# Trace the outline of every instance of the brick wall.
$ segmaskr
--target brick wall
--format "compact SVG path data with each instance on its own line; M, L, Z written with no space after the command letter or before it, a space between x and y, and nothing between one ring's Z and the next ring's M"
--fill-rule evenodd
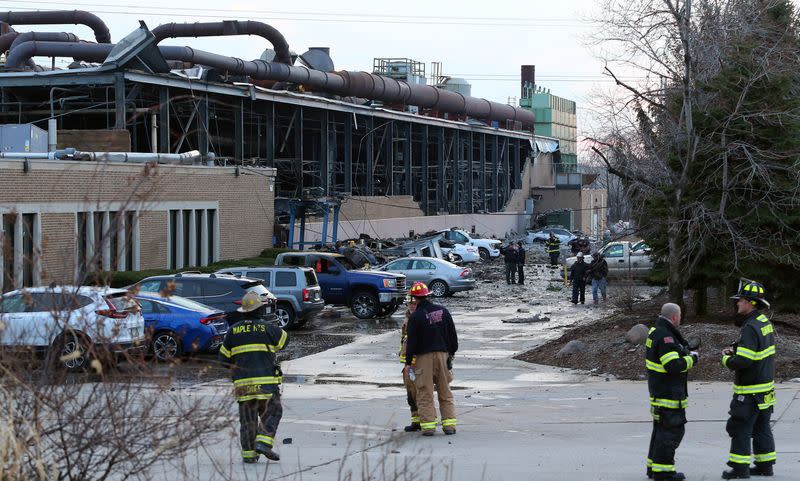
M219 259L255 256L263 249L271 246L274 220L274 169L260 169L256 172L243 171L237 176L233 168L160 165L154 168L138 164L99 164L87 162L60 162L30 161L29 172L24 173L22 161L0 160L0 209L41 213L43 278L58 280L71 278L74 271L75 233L75 212L83 210L140 210L140 263L142 269L167 267L167 233L168 209L175 208L192 208L192 202L218 202L219 236Z

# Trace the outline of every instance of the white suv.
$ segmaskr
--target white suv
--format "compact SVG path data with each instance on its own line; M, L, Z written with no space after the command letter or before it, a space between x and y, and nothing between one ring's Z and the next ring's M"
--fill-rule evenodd
M8 347L20 347L43 351L53 349L52 353L68 369L75 370L85 368L93 345L108 353L119 353L147 350L144 323L139 304L123 289L83 286L59 286L27 288L6 293L0 299L0 345Z

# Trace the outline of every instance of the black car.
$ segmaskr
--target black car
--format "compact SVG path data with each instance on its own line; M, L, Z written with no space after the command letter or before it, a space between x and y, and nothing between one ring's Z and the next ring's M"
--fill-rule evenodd
M263 284L260 279L245 278L219 274L207 274L188 272L171 275L152 276L145 278L136 284L140 292L150 292L183 297L224 311L230 324L234 323L241 316L236 310L240 307L242 298L247 291L256 291L262 300L268 304L265 313L274 316L276 299Z

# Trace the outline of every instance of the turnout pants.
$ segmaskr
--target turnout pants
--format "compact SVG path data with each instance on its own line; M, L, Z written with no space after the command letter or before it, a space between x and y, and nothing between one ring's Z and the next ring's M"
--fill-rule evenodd
M555 266L557 266L559 261L559 257L560 253L559 252L555 252L553 253L549 253L550 259L550 265Z
M734 394L729 413L730 417L725 428L731 438L731 446L727 464L736 469L741 469L750 464L751 458L751 440L755 464L759 466L769 466L775 464L776 460L775 444L770 425L770 419L773 411L774 391L770 393L764 393L752 395L740 395Z
M666 478L676 472L674 459L676 450L680 444L685 433L686 418L684 409L672 409L661 407L650 407L653 418L653 425L647 461L647 467L656 480Z
M453 397L448 384L452 381L452 374L447 368L447 360L448 354L444 352L432 352L416 356L415 372L416 376L415 384L417 389L416 398L420 419L420 424L423 431L435 431L437 422L433 396L434 387L438 396L442 427L446 428L450 427L455 428L457 423Z
M259 457L255 450L257 445L269 447L273 446L275 436L282 414L282 406L279 393L270 394L270 399L258 399L239 402L240 434L240 440L242 451L242 457L246 459Z
M407 394L407 400L411 413L411 424L420 424L420 418L417 406L417 388L413 381L411 381L405 369L403 371L403 381L406 388Z

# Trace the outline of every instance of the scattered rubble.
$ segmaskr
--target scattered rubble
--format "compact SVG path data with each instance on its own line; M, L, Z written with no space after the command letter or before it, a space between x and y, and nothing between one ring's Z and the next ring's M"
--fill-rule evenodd
M626 341L631 344L638 345L644 344L648 336L649 328L643 324L636 324L626 333L625 338Z
M586 347L587 347L586 343L580 340L571 340L562 348L554 355L558 358L568 356L585 351Z
M505 323L526 323L545 322L549 322L550 318L546 316L542 316L539 314L535 314L534 316L527 318L519 318L503 319L502 322Z

